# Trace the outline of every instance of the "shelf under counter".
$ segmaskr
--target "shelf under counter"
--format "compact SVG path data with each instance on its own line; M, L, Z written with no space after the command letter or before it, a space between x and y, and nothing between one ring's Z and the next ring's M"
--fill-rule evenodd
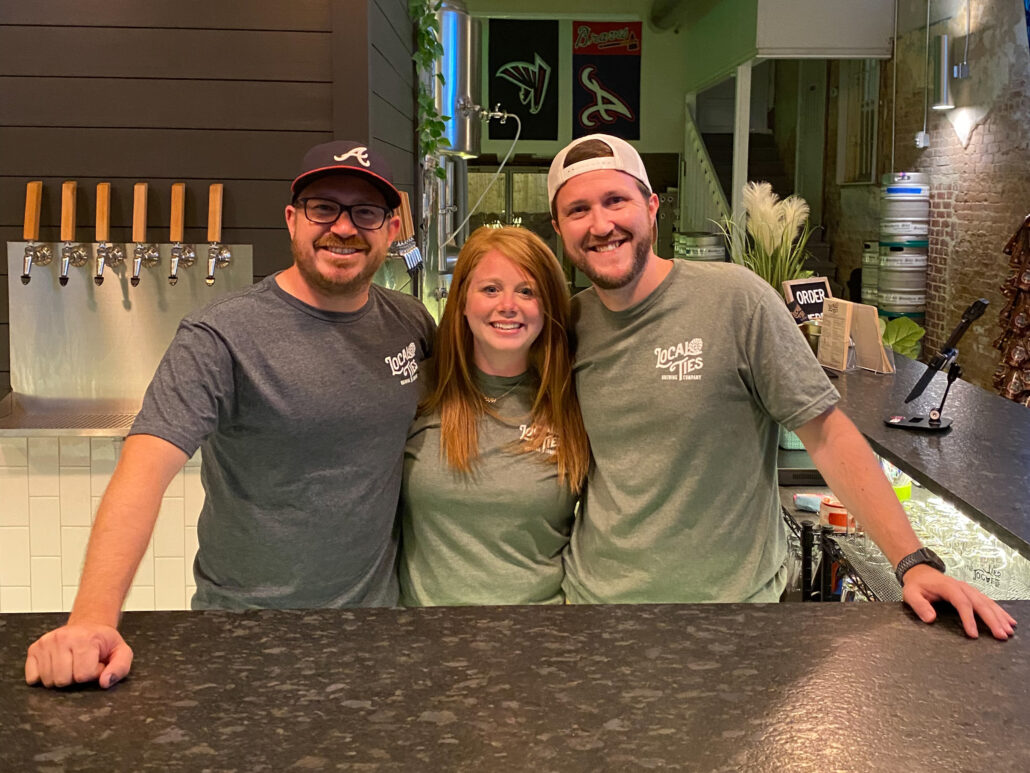
M859 370L842 373L833 381L841 395L840 408L849 416L877 453L892 462L930 491L950 501L1004 543L1030 559L1030 499L1027 482L1030 477L1030 410L960 379L952 385L942 413L954 421L949 429L939 432L895 428L884 423L888 416L937 408L946 387L946 373L937 373L920 398L906 405L904 400L927 366L896 354L897 373L888 376Z

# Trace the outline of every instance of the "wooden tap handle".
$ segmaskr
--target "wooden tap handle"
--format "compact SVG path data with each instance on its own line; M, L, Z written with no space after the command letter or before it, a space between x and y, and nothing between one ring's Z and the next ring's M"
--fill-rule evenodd
M185 183L176 183L172 185L171 194L170 239L171 243L181 243L183 239L184 225Z
M75 237L76 215L76 202L77 182L73 181L65 181L62 185L62 196L61 237L62 242L73 242Z
M400 206L401 228L398 236L398 240L402 241L414 237L414 228L409 198L406 192L400 190Z
M223 201L223 184L219 183L210 184L209 191L208 226L207 237L208 242L215 243L221 241Z
M37 241L39 236L41 205L42 181L32 181L27 183L25 204L23 237L24 241Z
M110 183L103 182L97 184L96 193L96 205L95 238L98 243L108 242L110 233Z
M148 185L145 181L134 184L133 195L133 212L132 241L136 243L144 243L146 239L147 217L147 199Z

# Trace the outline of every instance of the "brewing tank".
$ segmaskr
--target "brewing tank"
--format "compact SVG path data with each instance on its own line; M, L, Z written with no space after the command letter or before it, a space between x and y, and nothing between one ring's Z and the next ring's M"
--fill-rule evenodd
M444 80L434 79L436 109L442 115L451 117L445 122L445 136L449 144L440 150L441 153L470 158L480 155L481 119L470 110L462 110L462 105L478 105L481 83L481 43L479 22L470 17L463 3L453 0L443 0L438 13L443 54L438 66Z

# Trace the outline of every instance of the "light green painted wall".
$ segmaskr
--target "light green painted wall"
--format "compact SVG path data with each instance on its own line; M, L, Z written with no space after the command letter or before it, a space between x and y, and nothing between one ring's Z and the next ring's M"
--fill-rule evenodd
M714 2L685 3L686 10L683 15L681 35L685 38L684 75L683 81L685 89L696 90L710 86L726 77L735 67L753 58L756 53L756 36L758 0L718 0Z

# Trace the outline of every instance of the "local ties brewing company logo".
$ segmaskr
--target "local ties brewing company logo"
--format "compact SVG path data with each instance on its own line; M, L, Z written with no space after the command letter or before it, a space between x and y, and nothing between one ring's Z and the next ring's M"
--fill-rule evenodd
M555 434L548 432L541 447L537 450L547 455L552 455L556 453L558 443L558 439ZM526 442L531 441L538 435L538 427L534 425L521 424L519 427L520 437L520 442Z
M418 363L415 358L416 350L416 346L414 342L410 342L405 348L393 356L388 356L384 358L385 363L390 367L392 376L401 376L400 385L410 384L418 379Z
M656 357L656 369L668 371L660 376L662 381L671 381L700 380L701 374L697 373L703 366L702 350L703 342L701 338L695 338L690 340L667 347L657 347L653 350Z

